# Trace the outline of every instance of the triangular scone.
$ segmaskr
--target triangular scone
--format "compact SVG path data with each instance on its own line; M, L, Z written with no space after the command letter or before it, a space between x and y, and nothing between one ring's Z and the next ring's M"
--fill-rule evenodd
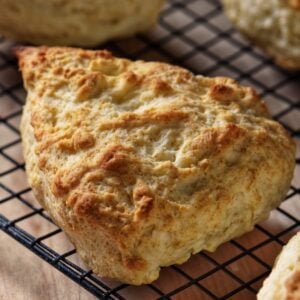
M138 61L134 62L113 57L108 51L91 51L68 48L22 48L17 51L28 95L21 126L23 143L29 181L37 198L53 219L67 234L75 245L81 258L98 274L133 284L148 283L158 278L160 267L186 261L190 255L204 249L214 251L217 246L252 229L254 224L265 219L271 210L279 204L288 190L294 167L294 143L280 124L270 119L264 104L251 88L242 87L230 79L195 76L186 70L168 64Z

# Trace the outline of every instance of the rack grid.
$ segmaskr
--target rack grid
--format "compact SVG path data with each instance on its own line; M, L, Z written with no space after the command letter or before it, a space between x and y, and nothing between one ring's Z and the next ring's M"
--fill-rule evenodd
M160 278L153 283L142 287L135 287L99 278L84 266L76 255L76 250L71 246L67 249L55 249L50 240L57 237L66 240L63 233L52 221L47 214L35 201L28 186L24 169L24 163L21 153L21 142L18 127L25 96L16 60L10 52L14 42L0 38L0 228L13 238L97 297L104 299L239 299L255 299L255 295L260 287L264 278L269 274L275 258L289 238L299 230L300 220L297 210L300 205L300 73L286 71L273 64L272 60L247 42L231 25L223 13L219 0L171 0L164 6L158 25L151 31L133 38L109 43L101 47L110 49L117 55L133 59L156 60L165 61L185 67L197 74L208 76L229 76L244 84L254 87L265 100L274 118L282 123L294 138L297 145L296 170L289 193L280 207L272 212L268 220L256 226L253 231L239 238L222 245L215 253L202 252L193 256L188 262L163 269ZM45 224L43 232L31 231L29 223L41 222ZM12 212L8 209L12 204L15 208Z

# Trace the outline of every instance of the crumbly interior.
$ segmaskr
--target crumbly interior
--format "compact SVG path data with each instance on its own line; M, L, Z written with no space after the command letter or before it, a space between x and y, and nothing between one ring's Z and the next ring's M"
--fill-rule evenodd
M148 29L155 23L158 13L165 0L153 0L149 1L135 0L37 0L20 0L16 1L6 0L0 0L1 11L0 26L0 31L1 35L36 44L48 45L81 46L87 47L96 46L105 41L126 36L130 36Z
M259 292L257 298L259 300L300 300L300 232L293 237L283 249L281 253L278 257L276 261L275 265L269 277L265 280L262 288Z
M225 11L233 23L253 41L263 48L272 56L276 59L279 64L285 67L295 69L300 69L300 4L299 0L270 0L266 1L258 0L223 0Z
M265 105L251 88L241 86L227 78L207 78L194 75L182 68L161 63L125 60L113 57L108 51L90 51L68 48L41 48L18 49L20 65L28 95L22 122L22 135L29 179L37 198L69 236L86 262L99 274L135 284L151 282L158 277L160 266L184 262L190 255L204 249L212 251L220 244L253 228L254 224L266 218L272 208L278 205L288 190L294 167L294 143L280 124L270 119Z

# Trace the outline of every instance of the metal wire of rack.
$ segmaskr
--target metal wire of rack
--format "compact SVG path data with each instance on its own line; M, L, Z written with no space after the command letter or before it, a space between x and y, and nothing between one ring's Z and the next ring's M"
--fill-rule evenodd
M140 288L101 279L71 258L76 255L76 250L71 248L66 251L58 251L49 246L48 240L62 234L46 213L33 199L25 178L24 163L21 157L21 143L18 126L25 95L15 59L12 55L10 49L13 43L5 39L0 39L0 228L9 235L93 294L102 299L125 299L130 295L137 295L129 299L212 299L253 299L263 280L268 274L276 256L286 241L300 228L300 220L297 211L300 207L300 72L287 72L273 64L272 60L246 42L231 25L223 14L219 0L170 0L163 9L158 26L148 33L126 40L110 43L102 47L111 49L115 54L133 59L156 60L165 61L183 66L198 74L210 76L222 75L233 77L242 83L255 87L266 101L274 118L282 123L295 139L298 148L297 152L295 177L286 199L278 209L274 210L268 220L256 226L252 232L225 244L214 253L202 252L192 257L187 263L163 269L160 279L153 283ZM31 233L23 223L38 216L38 222L47 222L49 230L39 235ZM13 202L21 204L26 210L22 209L12 216L6 214L5 206Z

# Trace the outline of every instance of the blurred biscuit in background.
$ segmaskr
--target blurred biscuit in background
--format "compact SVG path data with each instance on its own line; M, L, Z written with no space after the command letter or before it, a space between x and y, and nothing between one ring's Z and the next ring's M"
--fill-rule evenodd
M223 3L225 12L234 25L255 44L260 47L274 59L277 64L284 68L291 69L300 69L300 0L270 0L266 1L258 0L223 0Z
M15 1L7 0L0 0L1 11L0 26L0 35L18 40L35 44L56 45L73 45L87 47L95 46L106 41L111 39L129 36L145 31L155 24L159 11L164 1L160 0L145 1L139 0L87 0L83 1L79 0L34 0L30 1L22 0Z

